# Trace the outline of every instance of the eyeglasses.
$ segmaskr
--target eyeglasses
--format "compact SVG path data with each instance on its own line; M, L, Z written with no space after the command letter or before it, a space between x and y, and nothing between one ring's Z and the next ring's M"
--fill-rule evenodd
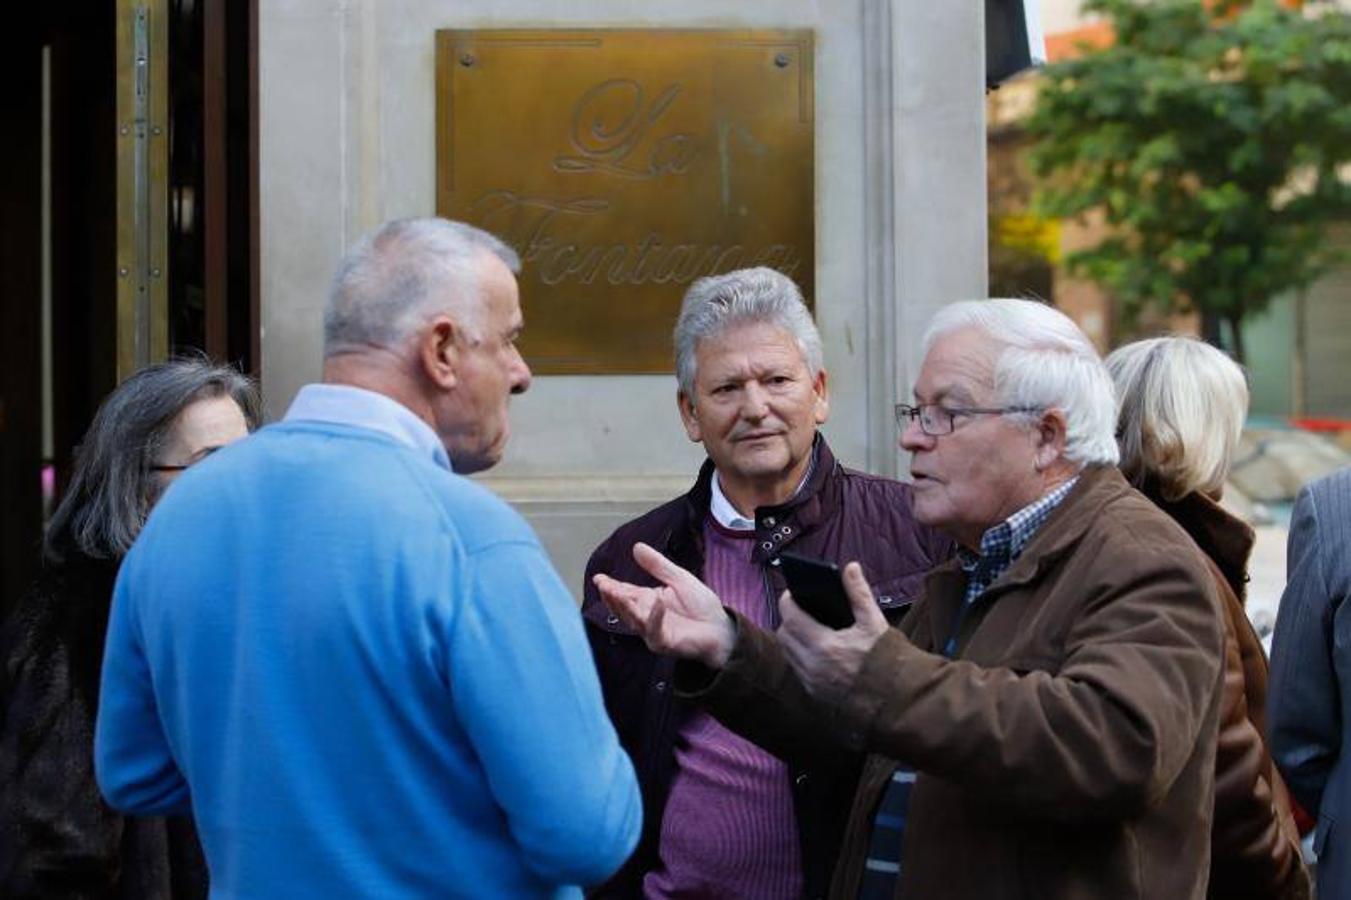
M183 464L153 464L149 467L151 471L162 472L181 472L201 462L215 452L221 447L209 447L203 449L200 456L190 462Z
M895 414L898 427L904 430L910 422L917 420L923 433L930 436L945 436L955 431L955 421L960 416L991 415L1001 415L1019 413L1039 413L1044 411L1039 407L1019 406L990 408L970 407L946 407L939 404L923 404L918 406L902 403L895 405Z

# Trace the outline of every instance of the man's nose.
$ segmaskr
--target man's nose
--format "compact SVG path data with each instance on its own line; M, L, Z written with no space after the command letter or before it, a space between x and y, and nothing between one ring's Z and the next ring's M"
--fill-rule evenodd
M755 420L763 418L769 414L768 394L761 386L754 382L748 382L743 392L741 415L745 418Z
M899 444L901 448L910 452L929 448L935 439L924 432L917 417L909 418L906 424L901 430Z
M532 373L518 350L513 346L514 361L512 366L510 388L510 392L514 395L523 394L530 386L532 379Z

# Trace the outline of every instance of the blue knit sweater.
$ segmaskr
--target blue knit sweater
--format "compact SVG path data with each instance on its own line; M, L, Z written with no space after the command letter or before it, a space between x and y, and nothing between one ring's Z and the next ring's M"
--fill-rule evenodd
M121 569L110 623L96 736L96 767L101 788L112 805L132 815L193 812L206 850L214 898L575 897L577 886L601 881L627 858L639 834L641 811L634 773L607 718L577 609L528 525L497 497L384 433L343 424L286 421L223 450L185 474L161 501Z

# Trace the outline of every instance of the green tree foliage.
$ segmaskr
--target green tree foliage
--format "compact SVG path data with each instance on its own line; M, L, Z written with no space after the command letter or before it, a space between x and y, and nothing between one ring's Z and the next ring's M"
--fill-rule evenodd
M1066 257L1071 270L1103 284L1133 319L1143 307L1200 312L1213 338L1219 320L1230 322L1235 340L1241 340L1240 321L1264 309L1280 292L1305 288L1337 260L1324 238L1329 222L1351 217L1351 16L1335 10L1291 10L1273 1L1210 3L1200 0L1086 0L1084 10L1103 14L1115 29L1113 45L1049 67L1028 127L1033 143L1030 160L1040 182L1035 203L1038 213L1056 217L1098 216L1109 225L1100 243Z

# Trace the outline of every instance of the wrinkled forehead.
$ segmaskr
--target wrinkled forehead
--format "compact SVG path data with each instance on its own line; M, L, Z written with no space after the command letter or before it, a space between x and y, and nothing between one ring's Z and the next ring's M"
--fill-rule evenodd
M696 360L704 365L729 355L779 361L789 359L806 365L805 352L792 332L772 322L753 320L741 322L732 322L710 335L699 339L695 345Z
M975 405L989 402L995 393L995 371L999 356L1005 346L987 334L975 328L967 328L942 335L935 339L925 356L914 389L914 397L921 403L947 402Z

